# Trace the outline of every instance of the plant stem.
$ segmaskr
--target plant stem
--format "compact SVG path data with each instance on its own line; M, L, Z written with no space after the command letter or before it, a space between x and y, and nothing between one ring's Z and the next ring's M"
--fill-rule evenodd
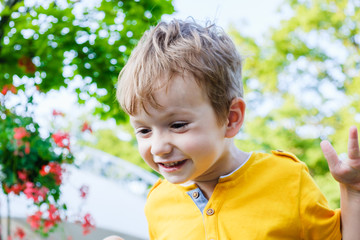
M10 235L10 204L9 195L6 195L7 199L7 208L8 212L7 217L7 239L9 239Z
M2 221L1 218L2 220L1 209L1 198L0 200L0 240L2 240Z

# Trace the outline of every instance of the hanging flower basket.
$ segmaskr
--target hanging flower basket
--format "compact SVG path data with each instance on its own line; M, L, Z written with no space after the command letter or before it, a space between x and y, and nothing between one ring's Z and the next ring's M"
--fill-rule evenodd
M26 112L19 114L15 112L14 108L8 109L5 104L9 94L12 95L16 94L16 87L7 85L2 90L0 96L0 178L2 190L6 194L25 195L33 204L37 210L31 215L27 217L27 221L33 230L45 237L54 230L66 215L66 205L60 202L61 191L60 187L62 183L64 170L64 164L72 164L74 160L70 150L70 137L68 133L64 132L60 132L51 133L46 137L41 137L39 130L39 126L30 114ZM32 105L32 99L29 99L27 104ZM87 230L89 229L89 225L87 225ZM87 220L91 217L87 216Z

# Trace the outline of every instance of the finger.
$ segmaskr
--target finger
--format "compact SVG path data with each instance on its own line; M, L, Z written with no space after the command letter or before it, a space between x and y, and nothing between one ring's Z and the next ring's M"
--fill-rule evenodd
M332 146L330 142L326 140L325 140L320 143L320 145L322 150L325 157L328 162L329 168L331 169L335 169L335 168L338 164L339 163L339 159L337 154L335 150Z
M349 132L348 149L348 156L351 160L352 159L360 158L360 152L359 145L357 128L355 126L351 126Z

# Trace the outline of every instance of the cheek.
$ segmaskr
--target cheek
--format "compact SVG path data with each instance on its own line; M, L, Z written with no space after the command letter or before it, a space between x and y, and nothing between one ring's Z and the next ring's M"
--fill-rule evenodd
M186 141L183 141L183 149L186 153L194 155L206 155L208 151L213 151L216 147L215 142L216 144L216 141L213 136L201 136L199 133L198 135L194 135Z
M141 142L138 138L137 141L137 147L138 151L142 156L142 152L144 148L144 144L142 142L142 140Z
M147 146L146 141L142 140L137 140L138 144L138 151L143 159L144 160L148 159L149 157L150 150Z
M150 153L150 149L149 149L143 144L138 143L138 150L142 159L146 161L150 158L151 154Z
M224 145L224 129L220 129L216 126L208 124L206 128L200 128L193 132L189 135L186 135L186 139L183 139L182 143L183 148L182 150L187 154L194 158L214 158L218 157L222 150Z
M145 162L152 168L156 171L156 165L153 161L153 159L150 150L149 146L147 145L146 141L142 140L138 141L138 150L140 155Z

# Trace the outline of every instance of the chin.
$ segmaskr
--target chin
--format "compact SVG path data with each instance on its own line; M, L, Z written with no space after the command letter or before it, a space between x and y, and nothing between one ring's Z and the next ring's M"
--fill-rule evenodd
M171 176L166 176L166 174L162 174L163 177L169 182L173 184L182 184L190 181L188 180L190 179L185 179L181 177L182 178Z

